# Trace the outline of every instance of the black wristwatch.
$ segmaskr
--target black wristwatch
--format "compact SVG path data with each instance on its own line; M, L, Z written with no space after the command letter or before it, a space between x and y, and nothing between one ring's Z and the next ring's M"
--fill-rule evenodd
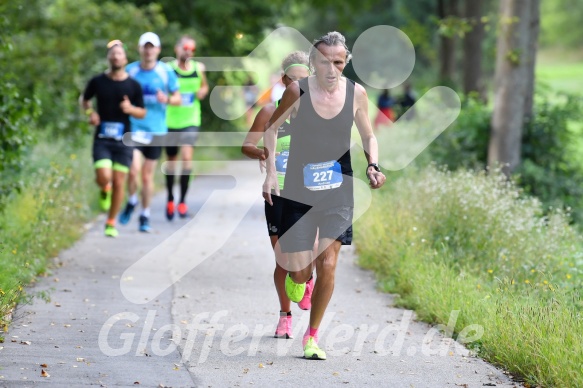
M371 167L372 167L378 172L380 172L380 169L377 163L369 163L366 170L368 173L368 168Z

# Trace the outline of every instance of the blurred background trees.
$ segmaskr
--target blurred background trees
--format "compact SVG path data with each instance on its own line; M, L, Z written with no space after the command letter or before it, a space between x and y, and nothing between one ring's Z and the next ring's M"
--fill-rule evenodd
M169 0L150 1L44 0L0 0L0 94L2 114L0 120L0 171L2 178L0 197L17 193L18 166L39 140L61 136L79 147L86 147L90 129L77 109L77 98L88 78L106 67L104 46L109 39L118 38L127 43L130 60L137 60L137 39L142 32L152 30L161 36L163 47L162 56L173 56L172 45L184 32L193 35L198 42L197 56L244 56L257 46L270 31L279 26L292 26L311 40L332 29L344 32L350 46L363 31L375 25L387 24L400 28L409 36L416 49L417 62L410 80L418 95L434 85L448 85L460 93L464 102L463 115L426 150L425 158L454 169L462 167L483 168L494 163L509 163L508 174L519 181L528 192L538 195L547 204L572 206L577 216L583 207L583 149L581 121L581 92L576 83L583 84L583 40L583 9L577 0L416 0L306 1L201 1L176 3ZM227 121L205 113L202 129L216 131L244 130L243 123ZM208 75L211 86L227 83L228 74L214 73ZM347 76L358 80L350 64L345 71ZM373 102L379 91L370 88L369 93Z

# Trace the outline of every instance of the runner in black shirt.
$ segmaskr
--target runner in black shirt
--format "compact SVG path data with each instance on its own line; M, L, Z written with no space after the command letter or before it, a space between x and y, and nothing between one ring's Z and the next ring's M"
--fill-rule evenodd
M108 44L107 58L109 63L109 68L106 72L91 78L81 98L81 104L89 118L89 122L95 126L93 149L94 166L96 171L96 181L100 188L100 205L103 210L109 212L105 228L105 236L115 237L119 234L115 226L115 217L120 208L124 195L124 187L125 179L132 161L133 148L123 144L122 140L123 134L131 131L129 117L142 118L147 114L144 106L142 90L140 84L129 76L125 69L127 62L125 50L121 41L115 40ZM91 101L94 96L97 101L97 111L93 110Z
M318 329L333 292L335 271L340 247L351 243L352 219L354 203L350 151L351 128L355 121L361 138L368 164L366 173L372 190L380 188L386 179L378 166L378 146L368 115L368 98L363 87L342 76L342 71L350 59L350 53L346 46L344 37L339 32L330 32L314 42L310 52L310 63L314 69L315 75L303 79L288 86L282 97L282 101L267 124L265 142L267 161L267 176L263 188L263 196L269 204L273 203L271 195L272 188L279 195L274 155L277 133L280 123L291 114L294 130L291 140L283 193L285 200L282 215L282 230L279 236L282 252L287 253L287 263L279 263L289 271L285 284L287 294L291 301L299 302L303 296L305 285L311 274L313 259L311 249L315 236L319 233L319 254L315 260L317 276L313 292L309 326L303 340L305 359L326 359L326 353L318 347Z

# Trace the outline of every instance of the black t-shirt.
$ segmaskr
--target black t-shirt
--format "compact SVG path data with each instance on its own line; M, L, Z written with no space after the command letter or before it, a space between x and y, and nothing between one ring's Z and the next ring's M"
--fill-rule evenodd
M143 108L144 106L142 89L139 82L129 77L122 81L113 80L104 73L91 78L84 92L83 96L84 100L89 100L96 96L97 102L97 112L100 117L101 125L96 127L95 137L104 137L104 129L101 127L105 124L112 123L116 125L123 124L123 133L131 132L129 115L124 113L120 108L120 104L126 95L132 104L132 105ZM114 136L105 136L109 138ZM122 140L117 137L116 140Z

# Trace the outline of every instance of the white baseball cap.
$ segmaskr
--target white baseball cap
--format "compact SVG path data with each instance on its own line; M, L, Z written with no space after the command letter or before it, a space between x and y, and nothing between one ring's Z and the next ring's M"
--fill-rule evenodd
M143 34L142 34L140 38L139 39L139 47L143 46L147 43L151 43L152 45L156 47L160 47L161 46L160 39L157 34L156 34L152 32L147 32Z

